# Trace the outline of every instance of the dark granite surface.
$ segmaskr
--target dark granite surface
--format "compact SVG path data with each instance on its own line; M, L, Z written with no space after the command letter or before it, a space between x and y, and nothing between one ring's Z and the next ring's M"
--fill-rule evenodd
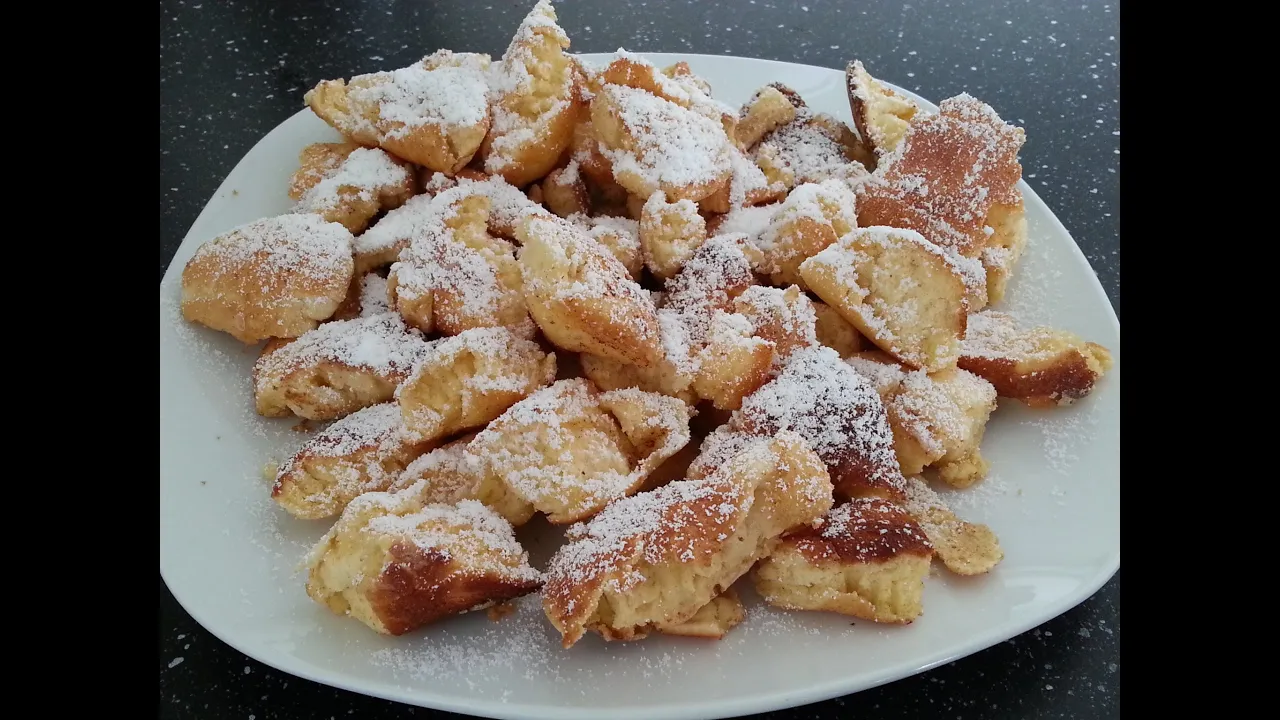
M1014 0L894 3L881 0L784 2L777 0L666 1L562 0L556 8L577 52L607 52L617 49L742 55L840 68L851 57L861 58L873 73L936 100L965 90L990 103L1007 119L1027 128L1028 141L1022 153L1025 177L1082 246L1119 314L1119 4ZM530 2L451 0L408 2L227 2L187 0L160 4L160 275L201 208L239 159L270 129L300 109L304 91L321 79L404 66L439 47L500 54ZM1085 603L1029 633L933 671L845 698L760 716L774 720L806 718L1119 718L1120 574ZM166 718L219 718L444 717L448 715L344 692L289 676L247 658L214 638L183 612L161 580L159 634L160 716Z

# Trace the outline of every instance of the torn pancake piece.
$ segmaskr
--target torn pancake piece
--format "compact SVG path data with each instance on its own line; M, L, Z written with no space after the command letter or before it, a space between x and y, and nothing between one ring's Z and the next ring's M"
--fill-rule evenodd
M533 592L542 584L542 574L529 565L528 555L518 543L510 525L501 516L475 500L464 500L452 505L437 504L421 506L410 491L398 493L366 493L352 502L332 529L314 547L307 558L308 576L306 590L310 597L337 614L350 616L383 635L401 635L451 615L480 609Z
M588 523L573 525L566 534L567 541L551 559L542 601L549 620L561 632L565 648L574 645L588 629L609 640L640 639L654 629L684 623L774 549L782 533L813 522L831 507L831 483L819 458L795 434L783 433L770 440L752 445L704 479L679 481L614 502Z
M741 623L745 618L746 612L735 590L731 587L697 611L692 617L680 623L656 627L661 634L720 640L734 627Z
M486 194L476 191L483 183L467 183L436 195L427 215L422 218L418 234L391 267L388 277L388 288L397 309L408 323L425 332L436 330L447 335L455 335L469 329L504 326L523 336L532 336L534 329L524 302L521 274L513 244L489 232L492 202Z
M466 166L479 148L490 127L486 77L490 60L487 55L441 50L406 68L356 76L345 82L341 79L323 81L307 93L304 100L317 116L355 142L368 147L381 147L397 156L439 172L455 174Z
M930 243L915 231L884 227L858 228L799 266L808 287L876 345L909 366L933 371L955 366L969 308L969 288L964 279L974 263ZM976 265L977 274L984 273L980 265Z
M879 497L896 501L903 500L904 482L894 450L892 432L884 405L874 387L828 347L799 348L775 377L745 399L731 421L731 429L766 437L786 430L800 435L825 463L837 492L846 497Z
M787 536L771 555L756 566L752 576L757 591L769 604L786 609L830 611L883 623L909 623L921 615L924 584L934 552L924 532L903 508L879 498L855 499L831 510L818 528L805 528Z
M500 62L493 64L488 77L492 126L481 148L485 172L502 177L513 186L522 187L545 176L555 165L571 141L578 116L586 110L578 88L577 66L566 52L571 43L567 35L558 25L555 11L549 0L539 0L519 26Z
M516 233L522 244L518 256L523 282L524 297L531 315L547 338L562 349L605 357L633 365L649 366L661 358L656 308L648 295L612 253L573 224L545 213L531 211L523 216Z
M1022 129L1005 123L992 108L965 93L942 101L939 113L915 118L895 151L881 157L875 174L858 188L858 224L865 227L886 226L914 230L930 242L968 258L976 259L988 242L989 215L994 205L1016 205L1021 202L1019 151L1026 137Z
M535 513L533 506L516 496L501 479L485 474L474 456L466 451L478 433L469 433L419 457L407 466L390 488L391 492L413 488L414 495L422 505L433 504L453 504L465 499L476 500L495 510L514 526L519 526L527 522Z
M432 446L430 442L424 442L404 428L398 406L393 402L386 402L356 411L319 432L278 469L272 491L272 498L293 516L304 519L319 519L338 515L350 502L363 493L388 490L407 465Z
M960 367L984 378L992 384L1000 396L1018 399L1032 407L1050 407L1069 404L1088 395L1112 364L1111 354L1105 347L1082 339L1073 333L1043 326L1021 327L1012 315L989 310L969 315L967 332L961 345Z
M855 60L849 63L846 69L847 90L856 128L863 139L869 143L877 156L882 156L896 149L919 110L916 103L873 78L860 61Z
M258 413L267 417L282 417L291 414L313 420L331 420L391 399L398 385L408 377L415 364L427 355L430 346L418 331L408 328L397 314L385 313L379 315L326 323L292 341L279 340L266 344L253 369L254 398Z
M556 373L555 354L544 352L537 343L520 337L503 327L470 330L432 342L396 393L406 426L426 439L442 438L488 423L517 402L552 382Z
M202 244L183 268L181 308L184 319L227 333L248 345L269 338L295 338L316 327L320 322L331 317L345 297L354 273L351 233L340 224L328 222L316 215L286 215L249 222Z
M415 194L415 180L408 163L380 149L357 147L353 150L350 143L335 144L315 144L303 149L301 157L303 165L295 174L290 187L291 197L294 190L301 190L295 198L297 202L291 212L318 214L327 221L340 223L354 234L362 233L378 213L397 208ZM342 156L331 170L327 166L332 161L316 158L327 151Z
M563 379L519 402L489 424L467 448L466 454L485 482L504 482L514 495L548 516L550 523L565 524L588 518L616 499L636 492L653 469L689 442L689 407L677 399L632 389L601 393L586 378Z
M994 532L986 525L966 522L958 518L950 509L940 495L929 486L923 478L917 477L907 478L907 500L904 507L925 533L937 556L948 570L965 576L987 573L1004 558L1004 553Z

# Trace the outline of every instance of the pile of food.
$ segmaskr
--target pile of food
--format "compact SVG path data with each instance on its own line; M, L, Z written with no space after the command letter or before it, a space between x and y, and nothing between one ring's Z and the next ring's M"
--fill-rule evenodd
M381 633L398 635L443 618L540 592L547 617L569 647L590 630L610 640L635 640L653 632L719 638L746 615L733 584L748 576L763 600L780 608L837 612L884 623L909 623L922 612L922 592L933 558L957 575L986 574L1004 555L991 529L957 518L929 483L965 488L988 475L981 439L999 398L1048 409L1086 396L1111 364L1108 350L1061 330L1027 326L997 310L1027 242L1018 157L1025 134L968 94L946 99L933 114L878 82L856 61L846 71L854 127L812 109L784 84L765 85L740 110L723 105L684 62L662 69L622 50L606 67L591 67L573 54L549 2L542 0L525 19L502 58L440 50L410 67L321 83L305 95L311 109L347 139L305 148L289 189L293 210L237 228L202 245L181 274L183 317L264 347L253 369L254 402L260 415L329 423L274 471L273 499L296 518L337 521L309 555L306 591L316 601ZM516 530L539 514L568 529L547 568L532 567Z

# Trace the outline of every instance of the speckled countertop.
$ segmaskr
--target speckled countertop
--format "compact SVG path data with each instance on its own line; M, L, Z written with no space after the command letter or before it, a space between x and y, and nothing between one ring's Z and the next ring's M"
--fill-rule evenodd
M556 8L577 52L608 52L616 49L741 55L841 68L853 56L865 61L872 72L936 101L965 90L992 104L1004 118L1025 127L1029 139L1021 154L1025 178L1056 213L1085 252L1119 315L1119 3L1004 0L938 2L730 0L674 1L561 0ZM300 109L302 92L320 80L407 65L438 46L500 54L530 2L473 0L278 2L162 1L160 37L161 109L160 275L204 204L239 159L268 131ZM1068 613L1008 642L930 672L841 699L761 716L773 720L808 718L1112 718L1120 715L1120 573L1095 595ZM232 650L205 631L184 612L160 580L160 717L207 718L456 717L337 690L275 671Z

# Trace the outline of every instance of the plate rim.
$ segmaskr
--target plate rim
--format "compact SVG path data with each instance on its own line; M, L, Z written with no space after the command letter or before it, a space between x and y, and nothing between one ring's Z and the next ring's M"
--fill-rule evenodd
M797 689L747 697L693 702L670 706L632 706L608 709L609 716L617 720L688 720L735 717L801 706L855 693L926 672L944 664L967 657L1049 622L1090 598L1120 570L1120 548L1118 544L1097 573L1076 592L1063 597L1042 615L1026 619L948 652L928 654L909 671L885 670L827 681ZM350 681L348 676L266 648L255 648L215 629L170 581L165 573L166 560L178 562L171 554L165 552L163 527L160 538L160 576L177 602L203 629L240 653L281 672L332 687L395 702L475 716L521 720L593 720L599 716L600 708L527 704L475 697L462 701L421 688L411 689L385 682L370 686L366 681ZM165 301L164 289L180 271L175 260L216 199L245 160L297 117L312 112L305 106L276 125L243 154L204 205L175 250L160 282L162 313ZM1026 202L1039 206L1051 221L1051 227L1070 239L1070 251L1091 270L1088 282L1095 296L1101 300L1118 339L1121 327L1115 309L1089 259L1060 219L1024 179L1018 181ZM844 70L809 64L733 55L629 51L655 62L701 59L712 61L744 61L844 75ZM880 81L936 112L938 105L901 86L878 77ZM590 61L605 61L616 56L612 53L574 53ZM163 475L160 479L161 498L166 491Z

